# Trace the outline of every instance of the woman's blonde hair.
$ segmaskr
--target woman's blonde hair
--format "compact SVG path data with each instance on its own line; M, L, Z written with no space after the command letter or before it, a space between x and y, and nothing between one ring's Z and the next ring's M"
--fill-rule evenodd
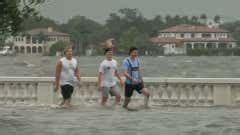
M70 49L72 49L72 47L73 46L69 45L65 47L64 50L64 54L66 54L66 52Z

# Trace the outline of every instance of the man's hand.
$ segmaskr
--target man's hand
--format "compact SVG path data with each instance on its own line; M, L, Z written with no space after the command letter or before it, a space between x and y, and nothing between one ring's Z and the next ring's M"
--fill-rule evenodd
M76 83L79 88L81 88L81 81L79 79Z
M55 84L54 88L54 92L57 92L59 88L59 85L55 83L54 86Z
M121 87L124 88L124 83L121 79L120 82L119 82Z
M98 87L98 91L101 92L103 87L99 86Z
M133 84L138 84L139 82L137 79L133 78L132 79Z

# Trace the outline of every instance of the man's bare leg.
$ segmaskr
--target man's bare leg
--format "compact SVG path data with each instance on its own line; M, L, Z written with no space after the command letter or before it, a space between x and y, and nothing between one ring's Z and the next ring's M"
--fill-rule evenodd
M115 98L115 105L119 105L120 104L121 96L120 95L116 95Z
M143 87L142 92L145 97L144 102L144 107L147 108L148 107L149 97L150 95L147 89L145 87L144 89Z
M123 107L124 108L128 109L128 105L131 100L131 98L129 97L125 97Z
M70 99L65 99L65 101L63 105L64 108L69 108L70 106Z
M104 97L103 95L101 103L102 106L105 106L108 99L108 97Z

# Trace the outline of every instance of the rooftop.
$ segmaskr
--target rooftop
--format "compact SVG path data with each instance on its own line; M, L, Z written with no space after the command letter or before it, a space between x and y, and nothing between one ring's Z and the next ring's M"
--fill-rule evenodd
M40 34L41 32L43 35L50 36L69 36L69 34L64 33L56 31L55 31L50 27L48 28L40 28L34 29L24 32L25 34L36 35Z
M195 25L183 24L179 24L181 25L177 25L166 29L159 31L162 33L189 33L187 32L194 33L225 33L229 31L216 27L210 27L206 25Z

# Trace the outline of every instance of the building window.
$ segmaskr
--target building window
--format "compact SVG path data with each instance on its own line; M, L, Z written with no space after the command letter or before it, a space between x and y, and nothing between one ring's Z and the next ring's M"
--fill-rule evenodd
M180 34L180 37L183 38L184 38L184 34Z
M201 49L204 49L205 48L205 44L203 43L199 43Z
M37 42L36 43L37 39L36 37L32 37L32 43L34 44L38 43Z
M15 47L15 52L18 53L19 53L19 49L16 45Z
M219 43L218 46L218 48L226 48L227 46L227 44L225 43Z
M193 32L191 35L191 38L195 38L195 34Z
M37 53L37 48L38 47L34 46L32 48L32 53Z
M27 53L31 53L31 47L29 46L27 46Z
M194 49L198 49L199 48L198 43L194 43Z
M187 48L188 49L192 49L192 44L188 43L186 44Z
M213 48L213 44L211 43L207 43L207 48L209 49Z
M194 43L194 49L204 49L205 47L204 43Z
M202 36L204 38L211 38L211 34L209 33L203 33Z
M43 51L42 47L39 46L38 49L38 53L42 53Z
M30 44L31 42L31 38L32 37L28 36L26 38L26 44Z
M20 53L25 53L25 49L24 46L21 46L20 49Z

